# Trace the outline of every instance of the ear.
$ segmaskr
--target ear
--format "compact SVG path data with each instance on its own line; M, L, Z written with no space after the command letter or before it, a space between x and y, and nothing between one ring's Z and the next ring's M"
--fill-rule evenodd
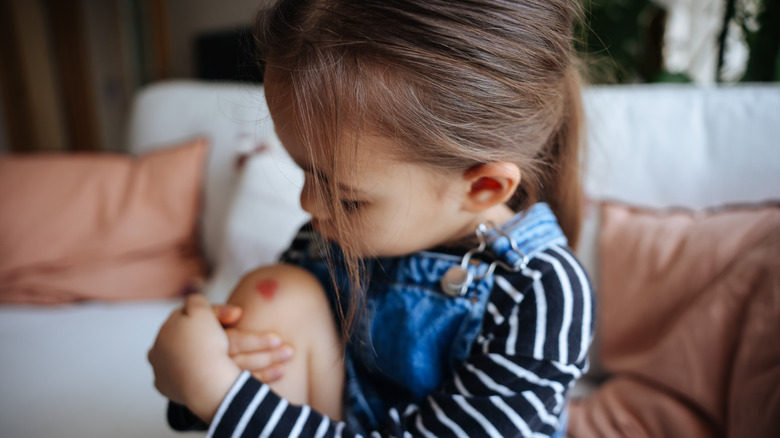
M503 162L496 162L475 166L465 171L463 176L467 186L467 192L462 209L471 212L479 212L493 206L507 202L515 192L520 182L521 176L519 167L513 163Z

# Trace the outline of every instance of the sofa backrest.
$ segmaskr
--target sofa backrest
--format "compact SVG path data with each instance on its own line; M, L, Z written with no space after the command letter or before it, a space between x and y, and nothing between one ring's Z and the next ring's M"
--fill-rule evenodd
M588 152L585 175L585 188L590 199L609 200L652 208L686 207L695 209L780 200L780 85L753 85L718 88L676 85L590 86L583 91L588 128ZM261 85L225 84L190 81L173 81L152 85L142 90L135 99L129 126L128 151L138 154L190 137L204 135L212 141L205 188L204 245L208 259L213 262L218 256L232 189L238 176L233 163L242 151L260 143L266 144L279 160L290 162L275 135ZM279 173L278 178L292 192L300 188L300 176ZM587 242L580 255L589 259Z
M583 96L588 123L588 159L585 176L586 191L591 198L612 200L649 208L686 207L695 209L712 208L733 204L757 203L780 200L780 85L753 85L726 87L703 87L675 84L659 85L605 86L587 88Z

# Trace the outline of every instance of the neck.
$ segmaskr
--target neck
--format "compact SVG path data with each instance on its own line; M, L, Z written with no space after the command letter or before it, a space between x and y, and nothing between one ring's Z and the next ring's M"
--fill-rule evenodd
M491 208L486 211L486 217L482 219L479 223L483 222L487 220L491 220L498 225L500 225L508 221L516 215L516 212L509 207L505 204L500 204Z
M510 220L517 213L504 204L499 204L475 214L473 218L465 225L461 229L459 233L449 242L451 243L460 242L464 240L469 240L474 237L475 232L479 224L487 221L491 221L497 226L499 226Z

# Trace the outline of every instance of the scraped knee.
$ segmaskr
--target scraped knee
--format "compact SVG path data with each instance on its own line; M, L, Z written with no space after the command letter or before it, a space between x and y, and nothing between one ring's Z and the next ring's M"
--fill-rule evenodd
M242 328L255 330L276 329L289 323L309 321L317 315L326 315L332 319L326 293L319 280L306 270L292 265L278 264L259 268L245 275L233 292L228 302L243 308Z

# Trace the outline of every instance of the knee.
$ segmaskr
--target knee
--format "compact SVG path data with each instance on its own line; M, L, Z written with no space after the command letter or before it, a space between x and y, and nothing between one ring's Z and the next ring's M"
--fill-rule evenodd
M227 303L240 306L244 310L241 326L251 329L264 329L269 326L276 327L281 323L288 323L297 321L316 320L318 315L331 315L330 309L324 289L317 278L304 269L292 265L278 264L257 269L245 275L234 290Z

